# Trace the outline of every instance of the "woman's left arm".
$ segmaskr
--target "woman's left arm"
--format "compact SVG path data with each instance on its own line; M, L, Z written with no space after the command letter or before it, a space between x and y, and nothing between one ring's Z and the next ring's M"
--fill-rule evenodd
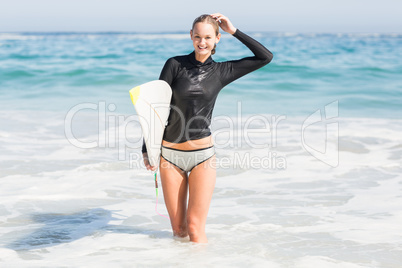
M242 32L235 27L233 25L229 19L225 16L219 13L210 14L219 24L222 30L234 36L251 50L255 56L257 60L261 61L262 66L261 67L269 63L273 59L273 55L267 48L257 41L246 34Z

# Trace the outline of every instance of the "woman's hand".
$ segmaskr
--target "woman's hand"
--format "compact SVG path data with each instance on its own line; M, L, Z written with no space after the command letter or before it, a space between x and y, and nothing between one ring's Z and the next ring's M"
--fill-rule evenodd
M151 170L154 171L158 168L157 167L153 166L151 166L149 161L147 153L143 153L144 164L145 164L147 170Z
M237 30L230 21L227 17L219 13L213 13L215 14L211 14L211 15L219 24L222 30L228 33L233 35L236 31Z

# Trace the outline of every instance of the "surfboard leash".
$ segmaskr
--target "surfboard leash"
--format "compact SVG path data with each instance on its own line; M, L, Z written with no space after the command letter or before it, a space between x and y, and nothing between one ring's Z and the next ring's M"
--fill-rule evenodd
M157 209L158 203L158 186L157 175L157 171L155 171L154 176L155 183L156 197L155 211L157 214L166 218L169 219L169 217L165 215L159 213Z

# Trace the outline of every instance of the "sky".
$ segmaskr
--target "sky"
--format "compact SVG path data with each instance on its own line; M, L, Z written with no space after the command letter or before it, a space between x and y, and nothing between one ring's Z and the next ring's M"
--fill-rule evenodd
M402 0L292 0L245 0L241 1L219 0L190 1L180 0L161 1L151 0L58 0L0 0L0 32L102 32L106 31L129 32L169 32L188 31L195 17L201 14L218 12L227 16L235 26L242 30L253 31L282 32L327 32L402 33Z

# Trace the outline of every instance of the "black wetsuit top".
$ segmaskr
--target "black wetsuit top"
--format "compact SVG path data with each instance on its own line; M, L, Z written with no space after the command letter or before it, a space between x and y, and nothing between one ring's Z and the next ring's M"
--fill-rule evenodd
M254 56L236 60L221 62L215 62L211 56L203 63L196 60L194 51L188 55L173 57L167 60L158 79L166 81L171 86L172 90L171 108L164 134L163 139L169 142L175 143L179 143L191 140L200 139L211 135L210 128L212 114L216 99L221 89L233 81L269 63L273 57L272 53L260 43L244 33L237 29L233 36L243 43L253 52ZM142 148L142 152L146 152L145 142Z

